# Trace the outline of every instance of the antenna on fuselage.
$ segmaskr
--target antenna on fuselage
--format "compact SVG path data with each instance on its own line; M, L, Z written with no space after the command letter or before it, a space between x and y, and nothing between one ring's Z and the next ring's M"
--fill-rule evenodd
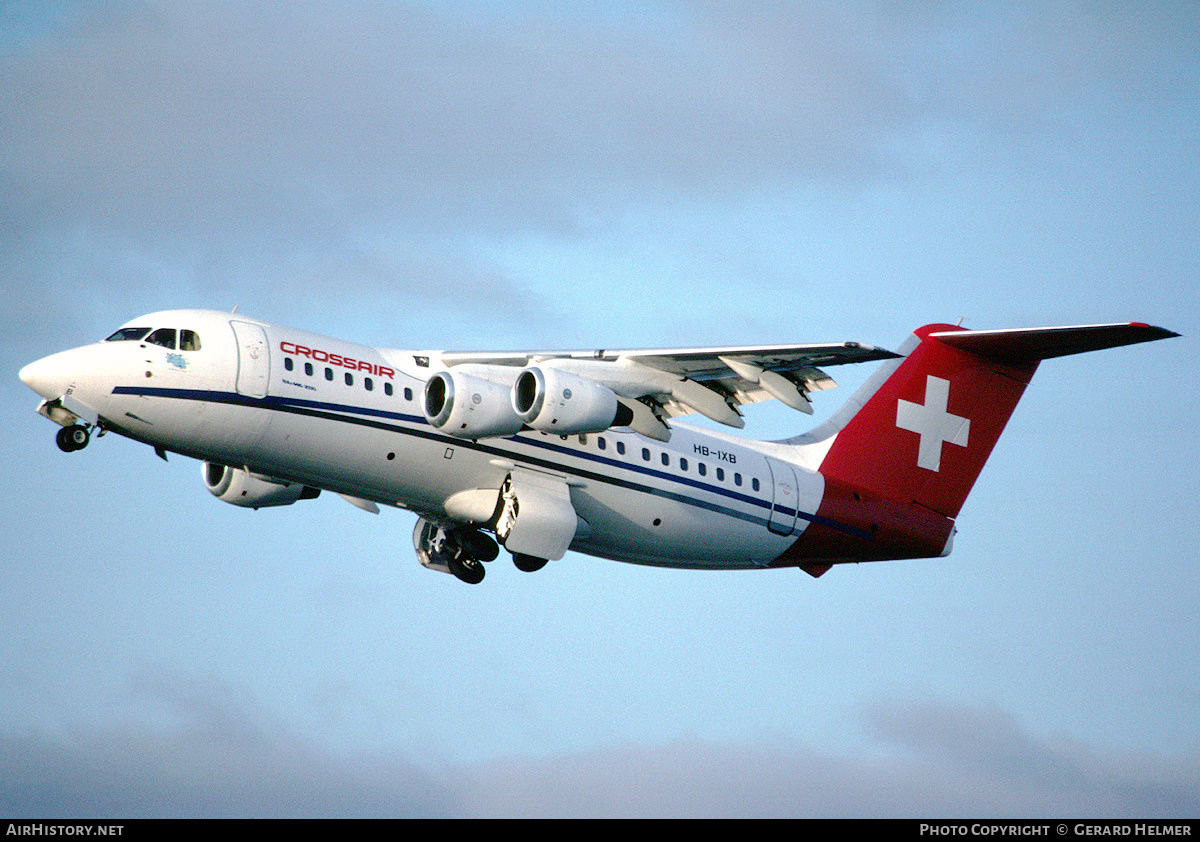
M239 305L235 304L232 309L231 313L236 314Z

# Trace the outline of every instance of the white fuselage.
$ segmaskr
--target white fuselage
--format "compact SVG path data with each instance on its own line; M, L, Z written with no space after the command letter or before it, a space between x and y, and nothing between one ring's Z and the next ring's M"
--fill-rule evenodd
M433 428L422 413L421 394L428 378L441 368L437 353L372 348L226 313L184 310L153 314L129 324L192 331L199 337L199 350L168 349L143 341L109 341L57 354L31 365L21 376L48 399L69 393L66 409L93 411L105 427L159 448L384 505L408 508L426 517L453 518L446 501L466 491L498 489L515 466L559 478L567 484L580 525L570 546L573 550L617 560L673 567L742 568L766 566L795 542L821 504L825 483L820 474L801 465L795 447L742 439L675 423L668 444L617 427L598 434L562 436L527 430L512 436L474 440L453 437Z

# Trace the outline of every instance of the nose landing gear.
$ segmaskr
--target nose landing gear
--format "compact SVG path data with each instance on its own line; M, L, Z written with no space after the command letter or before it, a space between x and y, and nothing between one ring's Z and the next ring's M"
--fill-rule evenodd
M72 452L83 449L90 442L90 433L87 427L79 424L61 428L56 437L57 446L64 452Z

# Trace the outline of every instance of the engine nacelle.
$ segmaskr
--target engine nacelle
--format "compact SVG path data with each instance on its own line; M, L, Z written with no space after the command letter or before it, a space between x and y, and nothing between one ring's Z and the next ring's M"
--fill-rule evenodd
M207 489L217 498L234 505L257 509L263 507L289 505L300 499L311 499L319 496L320 490L297 483L272 482L252 475L245 470L207 462L202 464L202 473Z
M632 421L632 413L618 401L616 393L601 383L550 367L532 366L521 370L511 391L512 407L518 417L533 429L565 435L602 432L612 426L623 426Z
M523 422L512 410L508 385L472 375L461 370L449 369L435 374L426 382L423 399L423 411L428 421L440 431L457 437L472 439L513 435L522 428Z

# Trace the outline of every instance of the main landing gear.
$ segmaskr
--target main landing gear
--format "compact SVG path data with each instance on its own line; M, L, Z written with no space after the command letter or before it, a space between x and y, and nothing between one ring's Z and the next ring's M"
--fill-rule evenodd
M58 447L64 452L72 452L83 449L90 442L90 432L88 428L79 424L61 428L57 434L56 439Z
M483 580L485 573L484 563L498 558L500 547L488 534L477 529L448 522L436 522L420 518L415 526L413 537L418 560L424 567L450 573L468 584L477 584ZM513 562L518 569L527 572L537 571L546 565L548 560L527 555L513 553Z
M543 568L549 560L533 556L517 553L513 553L513 561L515 566L520 570L524 572L535 572Z
M499 546L487 535L475 529L430 521L421 518L414 529L414 543L419 562L424 566L450 573L468 584L477 584L483 580L485 573L483 562L494 560L499 554Z

